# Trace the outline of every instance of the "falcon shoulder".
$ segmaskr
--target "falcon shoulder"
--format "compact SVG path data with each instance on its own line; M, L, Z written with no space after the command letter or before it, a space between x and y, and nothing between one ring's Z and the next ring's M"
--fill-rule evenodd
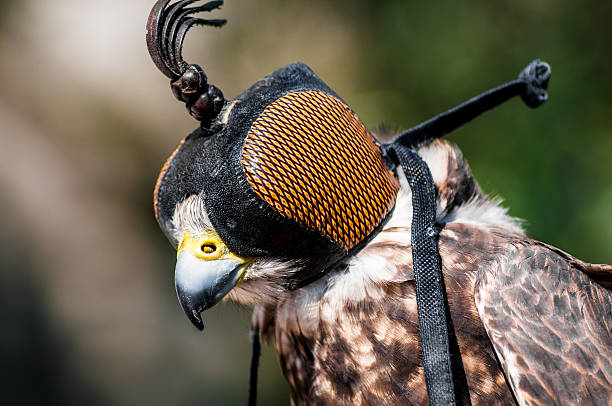
M612 397L612 292L604 287L612 278L612 267L584 263L553 247L533 240L524 240L512 243L498 261L480 269L475 288L475 299L480 317L491 340L518 402L523 405L536 404L611 404Z

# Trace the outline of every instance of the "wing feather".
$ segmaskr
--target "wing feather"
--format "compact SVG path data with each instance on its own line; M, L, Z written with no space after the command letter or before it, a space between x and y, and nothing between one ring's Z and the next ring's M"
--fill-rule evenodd
M596 270L606 277L606 266L586 264L553 247L533 241L525 241L514 245L500 260L479 272L475 288L475 300L479 314L517 399L521 405L538 404L612 404L612 292L590 278L585 272Z

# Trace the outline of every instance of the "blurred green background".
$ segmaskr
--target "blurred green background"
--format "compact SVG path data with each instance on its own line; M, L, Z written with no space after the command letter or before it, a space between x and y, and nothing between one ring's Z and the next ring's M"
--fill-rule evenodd
M174 252L157 227L152 212L152 190L160 166L181 138L197 125L173 99L167 81L151 64L144 42L145 21L153 0L26 0L0 1L0 312L1 404L182 405L245 404L247 391L249 310L225 303L205 313L206 333L200 334L181 313L173 287ZM235 1L229 1L214 18L227 17L230 23L223 29L194 30L187 38L185 59L203 65L210 79L231 98L265 74L292 61L304 61L347 101L371 129L387 122L405 129L493 86L514 78L530 60L540 57L553 67L549 102L534 112L515 99L449 136L460 145L485 191L503 197L512 215L525 219L529 234L591 262L612 263L612 51L612 3L592 0L580 2L538 1L411 2L403 1ZM272 347L265 347L261 370L260 405L288 404L288 389L278 369Z

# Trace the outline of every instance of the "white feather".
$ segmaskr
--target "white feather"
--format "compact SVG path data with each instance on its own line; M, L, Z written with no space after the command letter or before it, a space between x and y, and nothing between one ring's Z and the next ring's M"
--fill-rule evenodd
M181 242L186 231L189 230L192 235L198 235L213 229L212 223L210 221L206 211L202 194L190 196L176 205L172 219L172 226L171 235L177 242Z

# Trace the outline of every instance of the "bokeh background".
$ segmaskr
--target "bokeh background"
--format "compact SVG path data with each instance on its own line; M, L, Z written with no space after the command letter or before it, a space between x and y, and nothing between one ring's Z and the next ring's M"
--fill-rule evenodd
M0 5L0 398L1 404L178 405L245 404L247 387L249 310L225 303L205 313L205 334L192 327L180 309L173 288L174 252L158 229L152 213L152 189L161 164L180 139L197 125L173 99L167 81L149 60L144 41L145 21L153 0L1 0ZM265 74L292 61L304 61L347 101L371 129L385 122L405 129L514 76L536 56L549 62L553 68L549 102L533 112L516 99L456 131L449 137L460 145L485 191L504 197L512 215L526 219L528 233L588 261L612 263L612 51L612 3L595 0L579 2L540 0L452 2L362 1L230 1L215 16L230 19L225 29L194 30L187 38L185 59L201 64L227 96L234 96ZM261 370L260 405L288 404L288 389L278 369L272 347L265 347Z

